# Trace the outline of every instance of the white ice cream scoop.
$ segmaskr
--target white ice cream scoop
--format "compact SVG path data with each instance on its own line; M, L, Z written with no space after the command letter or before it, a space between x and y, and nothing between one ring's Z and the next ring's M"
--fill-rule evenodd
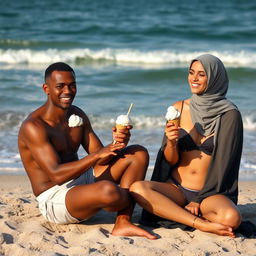
M166 116L165 117L167 121L178 119L180 117L180 113L175 107L171 106L169 106L167 110Z
M83 125L83 120L80 116L73 114L69 117L68 124L68 126L71 127L78 127Z
M116 120L116 124L118 125L127 126L130 124L130 119L128 115L119 115Z

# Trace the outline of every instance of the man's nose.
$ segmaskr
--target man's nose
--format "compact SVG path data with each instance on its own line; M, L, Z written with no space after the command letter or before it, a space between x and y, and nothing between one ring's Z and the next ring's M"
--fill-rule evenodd
M68 93L72 92L71 91L68 85L65 85L63 89L63 92L68 94Z

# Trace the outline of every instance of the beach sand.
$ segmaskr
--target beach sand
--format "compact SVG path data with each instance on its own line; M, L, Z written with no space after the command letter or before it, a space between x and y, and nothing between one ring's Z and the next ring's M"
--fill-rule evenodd
M115 214L102 211L91 219L80 224L60 225L50 223L44 220L39 211L37 205L34 195L32 193L30 184L26 176L0 175L0 255L21 256L31 256L42 255L46 256L81 255L113 255L118 256L125 255L156 256L165 255L185 256L220 255L232 256L239 255L256 255L256 237L252 238L246 238L242 235L238 234L236 238L223 237L212 234L206 233L196 230L192 232L183 230L181 226L175 226L171 229L167 229L163 227L153 229L147 228L147 230L159 235L160 238L154 241L139 237L118 237L110 235L115 218ZM249 220L256 224L256 182L240 182L239 188L240 192L239 201L239 207L242 213L244 220ZM138 223L141 208L136 206L133 218L134 223Z

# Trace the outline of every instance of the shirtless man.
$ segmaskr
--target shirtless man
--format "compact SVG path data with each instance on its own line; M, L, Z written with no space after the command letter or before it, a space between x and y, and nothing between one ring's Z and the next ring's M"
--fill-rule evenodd
M89 218L94 215L101 209L118 212L112 235L129 236L142 236L152 240L156 237L131 223L131 217L135 204L129 194L129 188L133 182L144 179L148 163L148 154L146 149L139 145L127 146L130 136L131 126L119 133L113 127L113 138L117 143L104 146L94 132L87 116L82 110L71 104L76 94L76 84L75 73L69 65L60 62L50 65L45 72L45 82L42 87L47 99L45 103L29 115L22 124L19 132L18 141L20 156L31 183L33 192L37 199L41 213L48 221L62 224L75 223ZM74 127L69 127L68 120L74 113L81 122ZM77 152L81 144L88 154L79 160Z

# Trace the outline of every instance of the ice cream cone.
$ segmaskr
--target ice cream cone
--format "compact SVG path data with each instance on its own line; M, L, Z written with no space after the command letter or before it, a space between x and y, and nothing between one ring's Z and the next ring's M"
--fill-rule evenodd
M179 118L171 120L170 120L167 122L172 123L175 125L175 128L178 128L180 120Z
M129 126L131 120L129 118L129 114L133 105L133 102L130 106L126 115L119 115L116 120L116 131L117 133L121 130L127 129L127 126ZM113 143L114 144L118 143L114 140Z
M165 117L168 123L173 123L175 126L175 128L178 128L180 120L180 112L173 106L169 106L167 110L166 116Z
M127 120L120 120L120 119L116 121L126 121L124 122L116 123L116 124L115 128L116 126L116 131L117 133L121 130L127 129L128 124L129 126L128 117L125 118L124 116L124 118ZM114 144L118 143L114 140L113 143Z
M126 129L127 127L127 126L119 124L116 124L117 133L119 130Z

